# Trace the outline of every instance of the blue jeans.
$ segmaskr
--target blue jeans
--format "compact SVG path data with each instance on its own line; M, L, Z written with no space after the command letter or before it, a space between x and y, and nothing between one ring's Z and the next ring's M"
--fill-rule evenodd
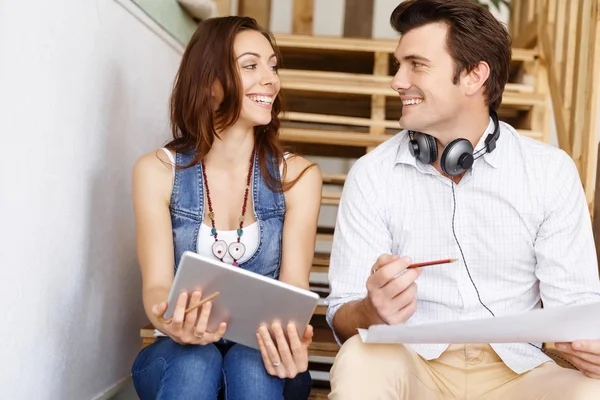
M141 400L154 399L168 400L173 399L213 400L262 399L274 400L278 399L295 400L307 400L312 383L308 371L291 380L282 379L269 375L265 368L259 351L245 346L222 340L218 343L204 346L194 345L180 345L168 338L159 338L156 342L142 350L138 355L132 367L132 376L136 391Z

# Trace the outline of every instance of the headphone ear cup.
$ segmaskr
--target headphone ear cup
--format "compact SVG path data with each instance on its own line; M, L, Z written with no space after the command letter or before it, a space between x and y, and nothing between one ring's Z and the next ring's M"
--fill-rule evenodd
M412 154L420 161L424 164L432 164L437 158L437 145L436 141L434 137L426 134L415 132L413 134L413 138L411 141L411 145L410 149Z
M454 176L459 175L469 169L472 165L474 161L473 154L473 147L470 141L463 139L455 139L446 146L442 154L440 162L440 166L443 172L450 176Z

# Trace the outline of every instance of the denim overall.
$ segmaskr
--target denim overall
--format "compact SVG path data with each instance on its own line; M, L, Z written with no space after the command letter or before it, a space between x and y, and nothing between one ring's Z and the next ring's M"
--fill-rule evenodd
M158 339L155 343L141 351L132 368L133 381L140 398L155 398L159 392L162 398L183 398L206 399L255 398L297 400L307 400L312 382L308 371L290 380L282 380L277 377L268 376L259 351L221 339L216 345L198 346L182 346L169 339ZM286 209L284 195L270 190L263 178L256 156L254 162L252 191L254 212L259 228L259 242L256 252L247 260L238 267L278 280L281 260L283 223ZM201 163L186 169L176 169L170 204L174 246L175 272L184 251L197 252L199 230L204 216L204 186ZM184 376L190 369L203 371L204 380L195 379L193 384L178 381L178 376ZM194 154L176 153L176 165L187 165L193 160ZM271 175L280 179L279 165L271 157L267 164ZM170 388L161 384L167 369L174 374L168 380ZM214 240L210 235L199 240Z

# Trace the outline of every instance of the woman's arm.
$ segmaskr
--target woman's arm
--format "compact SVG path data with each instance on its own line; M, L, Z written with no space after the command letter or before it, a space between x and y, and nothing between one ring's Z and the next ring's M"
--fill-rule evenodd
M152 307L166 301L174 278L174 252L171 221L169 207L173 178L172 166L165 153L161 151L152 151L139 159L134 165L132 180L132 191L135 221L138 258L141 270L143 287L143 303L146 314L153 325L158 329L161 325L152 311Z
M280 280L289 284L306 289L309 289L309 276L315 249L316 230L321 202L322 176L319 167L315 164L306 172L292 188L285 192L286 210L282 236L282 257L280 275ZM292 156L287 161L287 172L283 182L293 181L300 175L304 169L313 164L304 158L297 156Z

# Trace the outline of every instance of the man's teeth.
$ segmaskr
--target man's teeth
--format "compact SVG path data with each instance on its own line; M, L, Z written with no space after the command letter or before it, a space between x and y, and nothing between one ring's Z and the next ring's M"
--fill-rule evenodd
M422 103L423 99L410 99L408 100L403 100L402 103L404 105L413 105Z
M273 97L267 96L250 96L249 98L253 101L255 102L267 104L271 104L273 101Z

